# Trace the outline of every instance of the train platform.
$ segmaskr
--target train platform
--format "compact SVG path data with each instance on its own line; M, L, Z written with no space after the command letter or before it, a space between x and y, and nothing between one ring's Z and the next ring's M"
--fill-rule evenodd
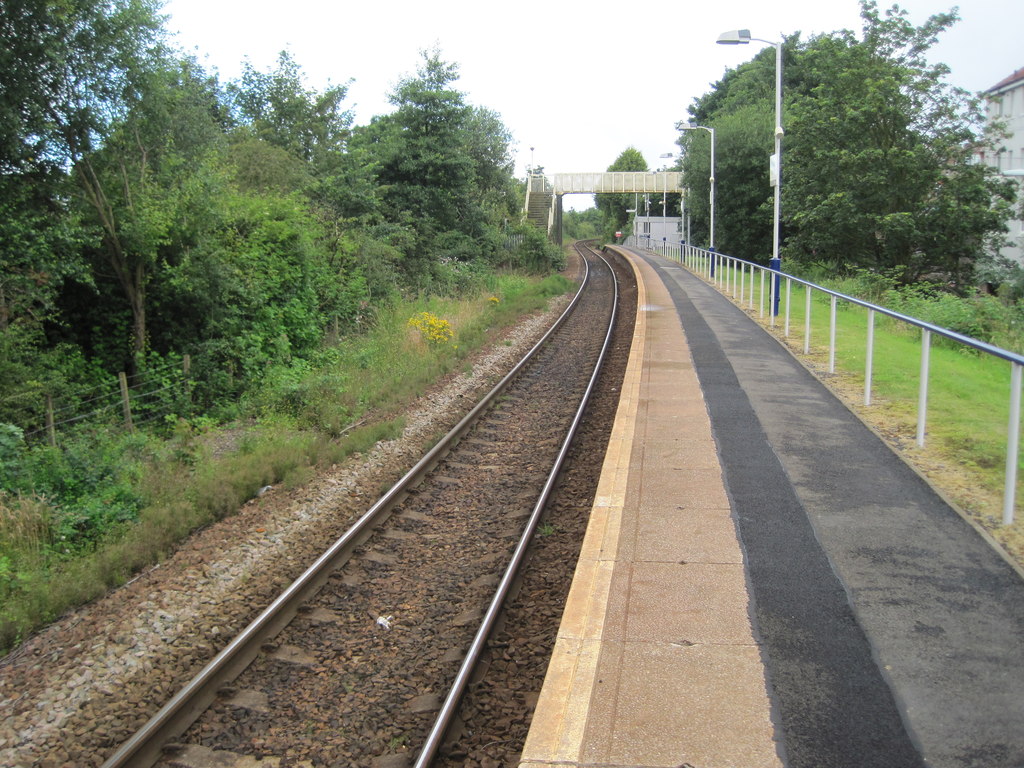
M629 365L588 529L551 661L521 759L522 768L561 766L900 768L907 766L1024 766L1024 574L752 319L704 281L659 255L629 250L639 280L638 315Z

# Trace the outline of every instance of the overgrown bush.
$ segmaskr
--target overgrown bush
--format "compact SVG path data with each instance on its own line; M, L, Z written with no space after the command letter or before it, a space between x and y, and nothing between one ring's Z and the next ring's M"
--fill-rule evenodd
M520 269L535 274L543 274L564 269L565 265L565 256L562 249L550 241L544 231L532 225L524 225L509 232L522 236L520 244L510 251L506 251L496 257L502 266L514 269Z
M995 296L973 290L964 296L949 285L926 281L904 284L899 281L899 271L894 269L880 272L864 269L853 269L847 275L837 276L827 264L801 264L799 270L799 277L836 291L868 301L928 323L1013 351L1024 352L1024 300L1010 298L1012 291L1004 296ZM940 336L935 343L954 345L958 348L966 349L954 342L943 342Z

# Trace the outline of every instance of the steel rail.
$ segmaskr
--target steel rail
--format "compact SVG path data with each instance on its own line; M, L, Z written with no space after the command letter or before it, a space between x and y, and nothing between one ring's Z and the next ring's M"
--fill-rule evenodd
M290 623L303 603L309 600L326 582L331 573L347 561L354 550L370 536L374 529L408 493L451 449L559 329L577 307L590 279L590 268L584 259L586 269L578 290L564 311L543 336L509 372L458 423L311 565L154 715L144 726L125 742L102 764L101 768L151 768L162 756L165 745L183 733L209 706L221 688L234 679L256 658L262 646Z
M610 268L614 288L611 314L605 337L593 371L555 461L502 578L469 648L446 698L417 758L413 768L425 768L431 764L456 713L463 694L496 621L504 606L504 602L521 566L540 519L547 504L583 416L609 348L614 328L619 296L617 279L606 258L594 252Z

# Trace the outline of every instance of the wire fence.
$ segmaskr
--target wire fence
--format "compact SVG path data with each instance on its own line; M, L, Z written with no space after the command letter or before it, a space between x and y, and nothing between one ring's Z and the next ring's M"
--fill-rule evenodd
M144 368L130 375L123 372L91 387L52 390L41 384L37 388L7 395L0 399L0 404L19 406L17 419L27 441L45 441L56 446L61 433L81 427L116 426L132 431L141 426L161 421L172 415L180 415L191 412L191 359L186 355L182 359Z

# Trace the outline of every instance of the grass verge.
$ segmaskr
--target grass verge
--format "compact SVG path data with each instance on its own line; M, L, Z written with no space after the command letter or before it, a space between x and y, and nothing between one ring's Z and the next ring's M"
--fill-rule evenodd
M402 433L402 412L412 400L526 314L544 308L550 298L564 293L574 285L558 275L542 279L509 274L490 276L483 292L461 299L430 298L396 304L378 312L371 329L324 349L317 360L288 361L269 371L261 387L243 402L244 421L214 429L201 420L179 423L170 438L120 436L92 431L81 439L105 450L76 452L69 447L43 450L48 475L61 478L63 485L53 493L0 493L0 652L8 652L34 630L130 579L133 574L169 556L192 531L234 513L266 485L298 486L310 479L317 465L331 465ZM448 325L452 335L434 339L408 321L425 313ZM86 516L81 510L109 510L123 497L137 503L118 506L119 515ZM96 480L88 484L76 480L74 500L65 487L79 469Z

